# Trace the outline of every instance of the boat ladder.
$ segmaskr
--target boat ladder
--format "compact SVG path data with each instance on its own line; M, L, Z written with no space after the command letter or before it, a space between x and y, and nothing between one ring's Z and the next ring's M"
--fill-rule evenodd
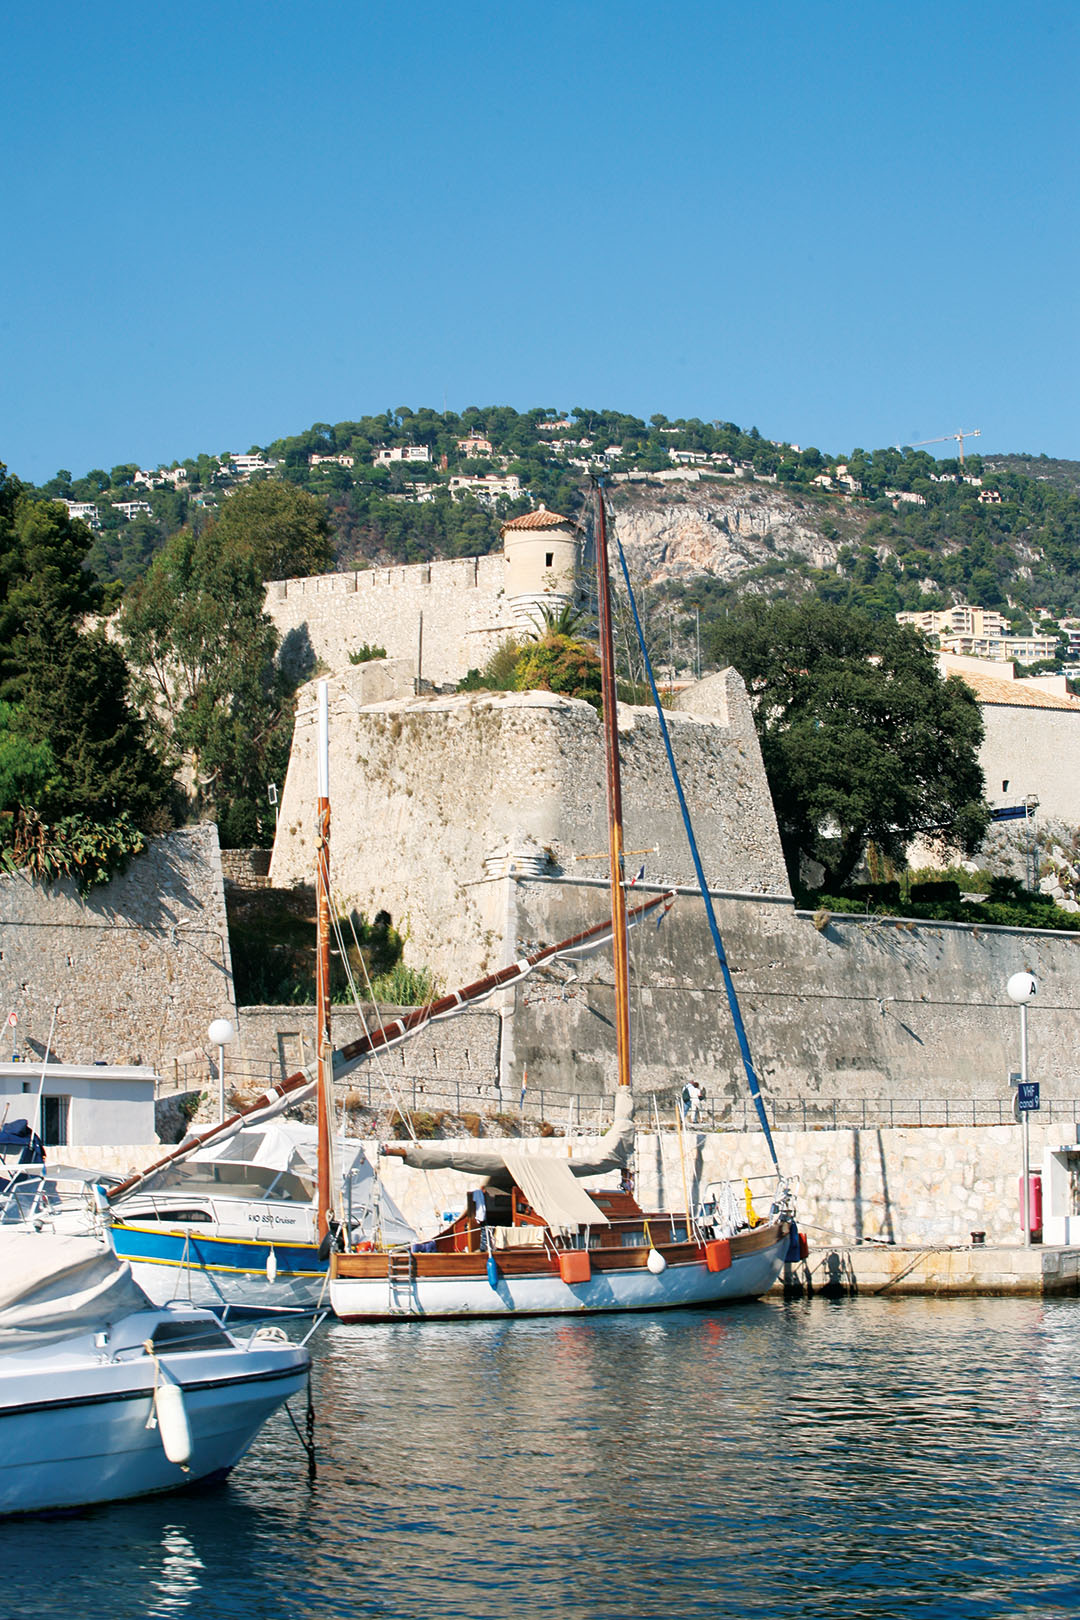
M413 1304L413 1289L416 1273L415 1257L408 1244L390 1249L387 1259L390 1310L411 1312Z

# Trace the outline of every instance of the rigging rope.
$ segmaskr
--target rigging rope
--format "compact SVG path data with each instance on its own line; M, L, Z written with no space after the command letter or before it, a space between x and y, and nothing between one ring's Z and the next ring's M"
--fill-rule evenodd
M673 751L671 741L641 623L621 540L613 523L612 529L652 697L658 718L662 737L677 796L711 936L721 971L747 1081L774 1166L779 1176L780 1169L761 1089L754 1065L737 995L724 948Z

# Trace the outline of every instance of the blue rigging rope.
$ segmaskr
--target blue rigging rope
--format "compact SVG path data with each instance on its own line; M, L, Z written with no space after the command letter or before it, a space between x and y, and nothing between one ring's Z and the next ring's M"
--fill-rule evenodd
M620 538L614 529L614 537L635 626L670 768L674 783L713 943L721 971L749 1088L774 1166L779 1176L779 1166L759 1081L754 1066L735 988L717 922L710 892L706 882L696 839L673 752L668 727L661 703Z

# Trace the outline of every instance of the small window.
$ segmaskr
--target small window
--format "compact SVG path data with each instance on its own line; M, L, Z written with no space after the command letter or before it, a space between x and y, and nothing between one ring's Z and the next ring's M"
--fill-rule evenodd
M234 1347L232 1342L214 1319L197 1319L184 1321L159 1322L153 1332L151 1342L155 1350L164 1350L170 1353Z
M545 554L545 566L548 568L552 568L554 559L552 551Z
M45 1095L41 1098L42 1116L41 1134L43 1143L46 1147L67 1145L70 1097Z

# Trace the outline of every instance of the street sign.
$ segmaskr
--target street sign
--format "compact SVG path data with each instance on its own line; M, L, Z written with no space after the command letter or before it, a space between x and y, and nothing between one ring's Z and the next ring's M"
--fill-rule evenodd
M1038 1111L1040 1107L1040 1090L1038 1082L1026 1082L1018 1084L1018 1092L1017 1105L1020 1112Z

